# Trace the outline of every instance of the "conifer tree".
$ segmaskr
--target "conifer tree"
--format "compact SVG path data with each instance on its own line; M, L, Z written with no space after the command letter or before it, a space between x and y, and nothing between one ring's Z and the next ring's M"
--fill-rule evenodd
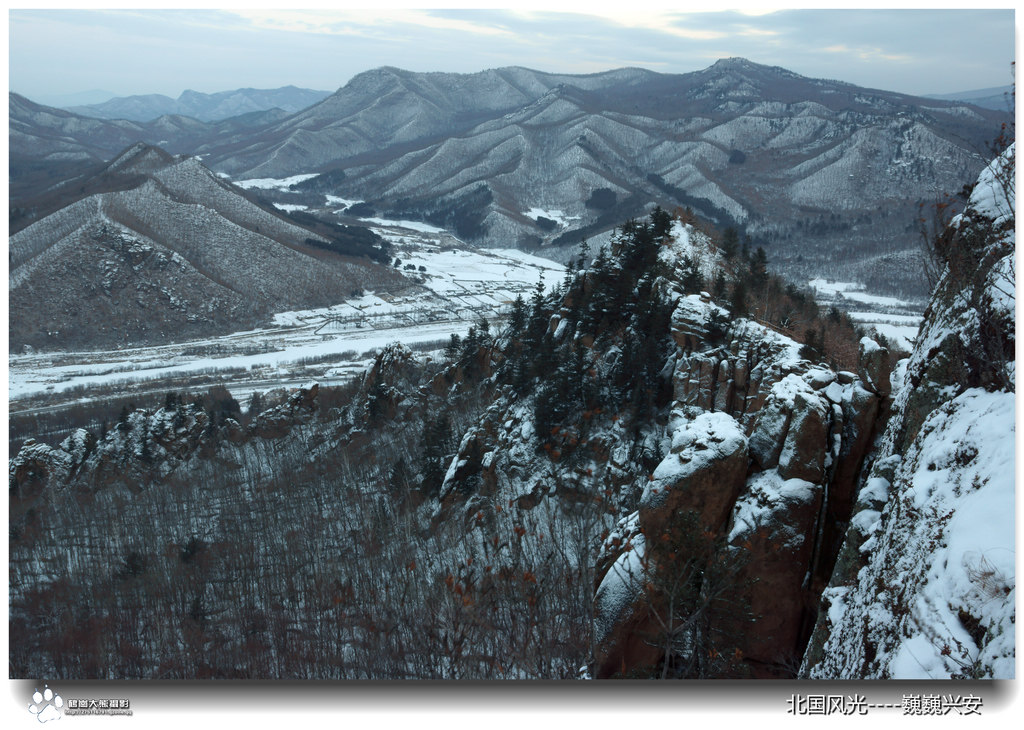
M581 271L585 270L587 268L587 264L590 257L590 247L588 241L585 239L581 241L580 246L577 268Z
M712 294L715 300L721 301L725 297L727 289L727 284L724 272L720 268L716 274L712 288Z
M449 362L454 362L462 350L461 339L456 333L452 333L444 352L445 359Z
M429 413L425 416L420 447L420 470L421 478L420 487L423 492L429 496L435 496L440 490L447 471L446 459L451 439L451 429L450 416L447 410L443 410L435 419Z
M659 205L650 213L651 231L654 239L659 242L671 232L672 224L672 218L670 214L663 210Z
M750 259L750 279L752 288L756 291L762 291L768 280L767 262L768 263L767 255L763 248L759 246Z
M697 261L688 255L683 258L682 265L681 284L685 293L689 294L694 293L698 293L703 290L704 282Z
M254 391L250 397L249 403L247 408L247 412L250 418L255 416L262 412L263 408L263 403L262 396L259 391Z
M729 308L734 317L744 317L748 315L747 290L746 286L741 278L734 283L730 300Z
M521 332L526 320L526 306L521 294L517 294L516 299L513 301L509 317L508 326L508 333L511 338L517 337Z
M739 240L737 230L732 227L727 227L723 233L721 248L723 255L727 261L733 259L737 254L739 246Z
M808 328L805 333L804 340L804 344L800 349L799 354L801 358L815 362L819 361L822 355L823 339L823 333L812 328Z

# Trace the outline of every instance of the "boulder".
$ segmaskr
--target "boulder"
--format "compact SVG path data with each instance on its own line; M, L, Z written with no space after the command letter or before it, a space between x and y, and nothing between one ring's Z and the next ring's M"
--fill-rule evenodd
M631 529L619 539L619 553L602 578L595 594L594 627L595 662L593 671L595 678L627 677L641 668L651 668L660 660L661 650L649 641L650 625L654 620L650 603L644 599L645 537L637 531L635 519Z
M673 436L671 452L657 467L640 500L640 526L647 535L660 534L678 511L695 511L706 528L716 531L722 528L744 483L748 462L747 440L737 422L729 415L722 413L703 413L676 431Z
M317 397L319 393L319 384L314 382L301 387L290 393L286 402L281 405L264 410L255 417L249 427L249 433L255 436L267 439L278 439L289 433L295 425L306 421L317 410Z
M715 387L714 410L727 413L731 413L733 406L733 402L735 391L735 386L732 377L732 369L729 360L724 360L719 364L717 382Z
M798 393L794 394L792 417L778 461L778 472L783 479L801 479L809 482L818 483L823 482L825 457L828 447L827 410L817 395Z
M788 387L781 386L775 387L760 409L756 413L749 439L750 456L760 469L769 469L777 466L793 413L793 388L801 387L799 382L795 377L785 381Z
M811 614L807 608L812 599L804 582L813 556L815 528L822 497L822 486L799 479L783 479L777 472L769 471L753 476L735 509L728 542L742 554L743 562L737 573L734 592L729 596L739 606L746 606L749 612L737 611L735 617L726 616L720 619L719 627L725 634L737 636L737 648L754 678L792 678L794 668L799 662L803 643L810 630Z
M872 339L865 337L860 340L858 355L858 374L865 387L872 392L883 397L889 396L891 392L891 383L892 363L888 349L879 345Z
M880 397L855 384L850 390L850 397L842 402L843 418L842 442L829 493L829 510L835 519L842 521L848 520L854 499L857 480L861 467L875 431L879 411Z
M9 493L12 498L32 499L52 481L57 485L64 481L76 464L73 455L62 449L28 439L21 448L16 456L9 461Z

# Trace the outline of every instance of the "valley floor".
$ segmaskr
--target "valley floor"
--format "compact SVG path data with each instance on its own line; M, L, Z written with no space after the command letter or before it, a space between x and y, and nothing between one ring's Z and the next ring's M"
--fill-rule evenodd
M57 409L112 394L159 392L218 384L228 386L238 398L257 390L300 384L313 378L327 385L345 382L363 372L381 348L395 340L420 350L441 350L454 332L460 336L483 319L491 321L504 315L517 294L527 300L542 278L549 289L560 280L565 268L552 261L513 250L464 248L447 234L393 226L374 229L392 243L393 251L410 277L417 277L421 283L395 295L369 292L329 308L279 313L270 328L175 344L108 351L25 353L9 357L9 391L11 415Z
M106 351L12 353L9 359L9 409L12 417L58 411L115 396L157 397L170 390L201 390L218 384L226 387L243 404L253 392L300 385L313 380L329 386L348 382L363 373L383 346L396 341L423 352L441 351L453 333L461 336L483 319L492 322L504 316L518 294L527 301L542 279L549 290L563 277L565 268L558 263L514 249L475 249L466 247L448 233L430 226L383 221L373 230L388 240L403 272L420 283L396 294L366 292L332 307L276 314L271 327L182 343ZM857 284L816 279L809 282L821 304L848 308L855 322L878 331L902 350L910 351L920 320L918 304L874 296L857 290Z

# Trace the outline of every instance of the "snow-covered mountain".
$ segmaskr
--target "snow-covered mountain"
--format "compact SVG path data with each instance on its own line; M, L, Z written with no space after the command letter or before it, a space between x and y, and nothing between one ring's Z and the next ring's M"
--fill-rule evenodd
M197 158L174 158L159 148L138 144L131 147L82 184L79 198L11 236L9 248L10 341L12 348L93 346L164 341L249 327L276 311L334 304L370 282L381 287L409 283L399 274L368 259L343 256L309 245L309 239L326 245L328 239L253 203L240 190L215 177Z
M39 175L38 166L108 158L136 139L179 153L201 154L210 168L239 180L331 172L330 194L364 202L389 217L415 218L446 226L473 243L547 250L556 259L582 239L603 235L625 219L644 215L652 203L690 208L722 228L733 225L767 248L774 266L793 277L830 276L912 291L924 285L910 277L886 276L891 269L913 270L920 204L938 191L955 191L976 178L984 163L978 152L996 136L1009 115L962 102L927 99L807 77L740 59L724 59L701 71L675 75L628 68L588 75L549 74L513 66L471 74L415 73L387 67L359 74L337 92L298 113L266 112L213 124L170 115L151 122L100 121L40 107L12 94L12 170Z
M725 59L700 72L672 76L633 68L589 76L549 75L517 67L472 74L418 74L387 67L362 74L323 102L258 133L202 147L212 168L240 177L263 177L342 169L346 177L332 193L373 202L379 209L423 216L451 210L463 237L530 248L556 241L574 245L659 201L664 207L689 206L721 226L736 225L768 247L776 265L830 275L858 260L868 268L873 257L912 248L919 204L934 190L956 190L976 177L984 162L976 151L997 135L1005 115L960 103L930 100L807 77L740 59ZM564 220L552 227L529 212L533 209L558 210Z
M741 252L684 209L622 224L608 246L571 259L559 286L513 301L505 328L483 319L443 349L418 355L400 343L383 347L362 377L342 388L316 384L255 394L245 409L222 388L184 396L171 392L162 406L101 416L56 446L29 440L9 463L11 675L71 678L444 678L723 677L857 679L1013 678L1015 670L1014 415L1014 147L981 171L964 210L930 244L941 274L910 357L863 333L841 310L822 311L807 292L767 275L764 251ZM972 164L934 120L987 116L967 106L934 107L734 60L717 64L673 97L676 80L634 71L585 77L592 88L553 84L528 105L487 120L467 119L475 94L493 116L511 82L527 96L552 79L519 70L470 79L466 98L452 90L449 75L422 76L385 69L345 88L368 109L334 131L367 146L362 161L325 180L368 185L386 169L370 163L370 108L387 111L379 139L402 138L391 185L407 179L400 164L434 128L463 124L459 135L425 143L424 170L456 160L480 166L504 144L525 145L502 169L469 187L489 223L517 192L490 180L515 179L536 139L558 160L560 134L586 108L618 132L600 136L607 159L627 159L624 126L642 140L644 123L697 124L705 151L760 138L725 164L765 173L771 149L823 189L839 184L827 167L857 159L880 180L900 165L884 142L897 126L916 161L890 173L910 186L924 150L931 150L931 174ZM185 312L248 313L245 294L276 305L352 286L353 262L313 256L294 237L311 235L259 207L198 163L139 145L115 159L98 191L20 231L11 240L11 317L53 312L63 331L93 314L82 302L118 302L125 323L146 322L139 310L171 311L186 291ZM314 111L304 111L307 129L277 151L312 155L320 144ZM573 213L543 199L525 210L558 226ZM664 106L649 117L633 114L659 78ZM51 289L74 269L84 283L61 301ZM484 130L496 141L507 126L520 133L494 145L466 146ZM425 101L438 85L453 97L432 112ZM633 90L610 101L598 98L601 83ZM774 112L764 110L766 87L778 96ZM401 206L417 208L412 186ZM450 282L473 299L467 281Z
M103 119L118 119L145 122L166 115L181 115L208 122L217 121L249 113L278 109L288 113L295 113L320 101L331 94L327 91L319 91L291 86L274 89L260 89L246 88L208 94L187 89L176 99L161 94L139 95L113 98L97 104L64 107L69 111L85 116Z
M1005 111L1013 108L1014 96L1014 86L1002 86L958 92L950 94L944 94L928 95L928 98L966 102L977 106L1000 111Z
M233 135L244 129L256 127L279 120L288 113L278 109L254 112L211 123L179 115L166 115L147 122L99 119L41 105L12 92L9 96L10 193L13 208L19 209L34 206L36 197L49 191L52 187L77 176L91 176L103 164L112 160L126 148L139 142L158 146L174 154L190 154L201 144L210 142L220 135Z

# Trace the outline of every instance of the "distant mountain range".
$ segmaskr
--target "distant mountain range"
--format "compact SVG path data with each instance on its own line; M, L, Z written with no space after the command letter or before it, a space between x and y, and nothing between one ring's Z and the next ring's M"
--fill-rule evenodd
M276 89L260 89L246 88L210 94L186 90L176 99L160 94L139 95L113 98L101 103L64 107L69 111L86 116L103 119L120 119L144 122L151 121L165 115L182 115L209 122L218 121L239 115L276 109L291 113L297 112L316 103L329 96L331 92L288 86Z
M1013 109L1013 99L1014 87L1009 85L940 95L928 95L927 98L954 101L961 101L989 109L1006 112Z
M149 122L98 119L39 104L12 92L9 96L9 174L12 205L19 208L32 207L33 199L57 184L75 176L90 172L95 165L110 160L127 147L139 142L156 145L173 154L188 154L202 144L210 142L223 135L231 135L247 127L260 127L287 117L287 113L279 109L251 113L218 122L205 122L179 115L168 115Z
M33 99L38 103L59 108L65 108L76 106L99 104L114 98L117 94L105 90L93 89L89 90L69 93L47 94L33 94Z
M410 283L390 267L328 250L332 239L252 203L239 189L220 180L193 157L174 157L157 148L137 143L94 174L78 180L63 193L74 201L11 236L9 244L9 341L11 347L105 347L174 341L254 327L274 312L335 304L365 285L382 290Z
M633 68L588 75L551 74L513 66L471 74L415 73L389 67L361 73L331 96L295 114L264 112L213 123L169 115L147 123L90 119L11 97L12 197L37 193L51 182L42 174L57 165L109 157L134 139L201 156L206 166L237 179L323 173L317 192L366 201L366 209L446 226L466 240L486 245L515 246L562 258L584 238L602 239L615 226L655 205L689 208L720 227L735 226L766 248L773 265L795 277L815 275L868 279L881 286L915 288L905 254L917 247L918 206L973 181L985 162L985 149L1010 115L964 103L915 97L804 76L741 59L725 59L702 71L674 76Z

